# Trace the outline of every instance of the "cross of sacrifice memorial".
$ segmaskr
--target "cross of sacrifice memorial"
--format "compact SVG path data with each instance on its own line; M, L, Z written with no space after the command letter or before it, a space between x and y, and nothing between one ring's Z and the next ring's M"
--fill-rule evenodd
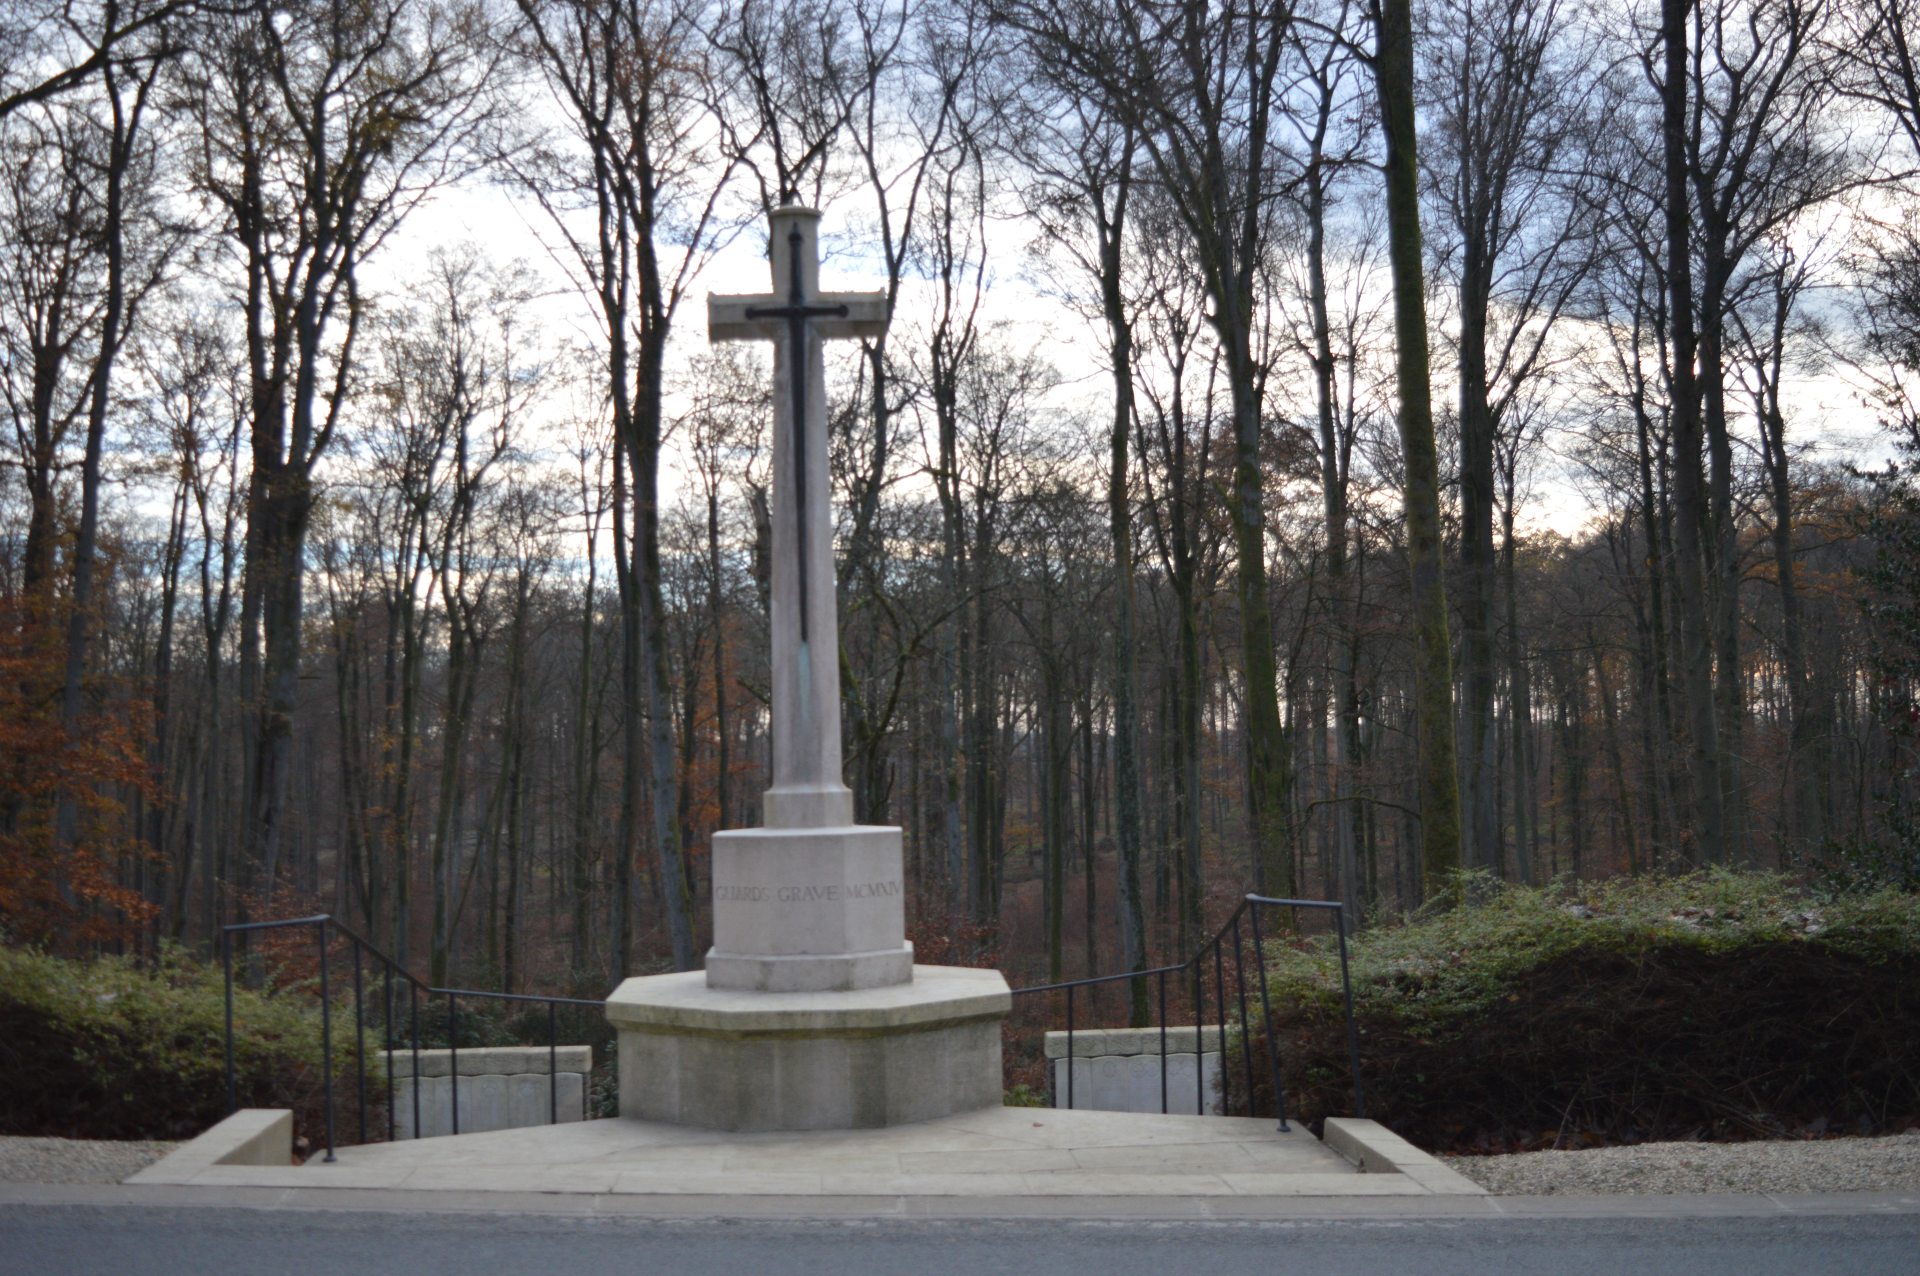
M620 1109L625 1116L727 1130L839 1129L903 1124L1001 1103L1000 1023L1011 1007L1010 991L996 971L916 965L905 935L901 830L854 824L851 793L842 781L838 644L825 414L823 339L880 335L887 321L885 294L819 291L818 211L788 204L770 213L771 295L709 297L710 340L770 340L774 346L773 551L770 629L772 784L763 797L764 827L718 832L712 844L713 940L703 971L626 979L610 997L606 1011L619 1036Z

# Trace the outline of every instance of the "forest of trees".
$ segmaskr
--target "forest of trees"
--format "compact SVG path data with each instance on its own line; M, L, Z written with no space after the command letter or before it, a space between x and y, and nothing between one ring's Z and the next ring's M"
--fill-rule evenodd
M861 819L905 828L912 934L925 960L998 959L1020 983L1179 959L1243 891L1346 899L1366 918L1409 910L1471 869L1522 882L1716 864L1878 879L1919 876L1920 505L1902 467L1920 451L1920 5L1912 0L657 0L0 0L0 385L11 445L0 468L0 936L58 947L204 945L231 920L330 910L439 983L600 992L624 974L700 962L711 831L754 823L765 770L769 373L763 351L707 346L703 298L716 262L763 247L766 208L789 197L827 209L831 274L893 298L887 335L829 352L847 775ZM421 219L470 197L520 212L484 242L423 237Z

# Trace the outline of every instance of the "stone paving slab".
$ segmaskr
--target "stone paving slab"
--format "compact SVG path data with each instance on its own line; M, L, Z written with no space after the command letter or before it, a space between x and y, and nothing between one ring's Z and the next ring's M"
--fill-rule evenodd
M853 1131L733 1134L621 1119L339 1149L337 1162L272 1173L272 1186L390 1187L411 1191L592 1193L624 1196L1064 1198L1111 1197L1193 1198L1430 1195L1433 1189L1412 1175L1365 1173L1300 1127L1281 1133L1270 1120L998 1107L912 1125ZM205 1181L238 1186L240 1167L221 1167Z
M869 1130L735 1134L621 1118L341 1148L332 1164L315 1155L304 1166L220 1164L181 1155L142 1174L142 1182L222 1189L264 1188L374 1191L729 1198L972 1199L1427 1197L1473 1186L1450 1171L1413 1163L1403 1172L1377 1156L1350 1159L1297 1126L1282 1132L1266 1119L996 1107L916 1124ZM1358 1122L1353 1129L1363 1138L1374 1123Z

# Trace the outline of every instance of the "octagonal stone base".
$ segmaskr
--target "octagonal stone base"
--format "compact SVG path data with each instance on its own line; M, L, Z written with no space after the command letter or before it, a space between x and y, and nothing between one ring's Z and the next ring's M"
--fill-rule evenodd
M607 1001L608 1018L617 1031L622 1116L731 1131L851 1129L898 1125L999 1105L1003 1099L1000 1025L1011 1006L1009 986L996 970L916 965L911 982L887 987L816 993L776 993L708 987L703 971L630 978Z

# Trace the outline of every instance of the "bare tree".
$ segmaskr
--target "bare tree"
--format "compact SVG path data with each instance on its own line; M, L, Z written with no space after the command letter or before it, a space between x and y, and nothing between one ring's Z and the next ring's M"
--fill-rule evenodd
M1581 174L1582 102L1590 86L1582 74L1594 57L1585 37L1568 23L1558 0L1457 0L1432 17L1423 57L1437 118L1425 155L1439 214L1434 248L1455 286L1461 511L1460 567L1454 593L1462 618L1464 860L1468 867L1502 869L1503 832L1497 795L1495 547L1496 453L1510 411L1550 367L1548 341L1588 270L1590 201L1565 174ZM1531 867L1520 857L1512 867L1526 881Z
M980 163L981 126L992 110L980 95L988 43L969 37L978 10L966 4L947 14L937 5L879 0L849 6L856 32L858 73L842 81L847 107L846 143L866 212L851 219L851 230L876 244L891 318L898 319L905 280L944 252L956 184ZM837 581L844 616L842 682L850 776L858 817L878 823L887 817L888 747L916 654L933 646L946 684L957 682L956 615L946 608L933 617L908 614L890 594L883 503L889 488L909 472L896 435L927 385L898 358L892 323L879 337L863 339L861 373L853 404L833 425L834 468L847 486L850 523ZM942 879L951 892L963 881L958 769L946 776ZM943 298L969 280L957 277L940 282ZM953 333L950 320L936 330Z
M1136 130L1160 185L1167 192L1213 303L1207 314L1223 356L1234 421L1235 472L1229 488L1235 531L1249 758L1248 803L1253 832L1255 880L1261 889L1287 894L1296 882L1292 820L1293 742L1279 711L1279 670L1267 578L1266 489L1261 458L1265 364L1258 351L1263 260L1271 239L1280 175L1271 162L1272 131L1280 105L1278 78L1292 31L1292 10L1279 6L1221 10L1204 3L1119 0L1047 5L1011 0L995 11L1032 40L1035 57L1076 92L1098 95L1109 110Z
M1876 106L1892 118L1906 144L1909 161L1920 159L1920 6L1912 0L1858 0L1841 8L1839 29L1833 44L1843 71L1838 83L1843 90Z
M79 4L68 0L10 0L0 11L0 120L20 110L79 91L104 72L113 60L139 60L150 54L155 39L166 24L199 11L232 8L199 0L99 0Z
M304 552L316 495L316 468L327 452L350 396L354 343L365 314L358 273L426 195L463 163L484 117L480 92L490 67L475 39L485 28L478 10L436 0L383 0L361 7L262 6L233 16L207 16L197 27L182 67L182 97L197 129L191 179L222 222L220 230L239 267L252 395L245 583L242 596L240 695L252 708L241 885L270 887L277 879L286 828L301 647Z
M1140 148L1135 128L1100 99L1080 96L1069 83L1056 85L1050 94L1029 93L1019 146L1022 162L1039 176L1022 194L1028 216L1040 225L1047 248L1062 254L1091 286L1108 360L1110 412L1106 441L1106 506L1116 617L1110 675L1114 709L1114 774L1118 862L1118 897L1123 959L1131 971L1147 968L1146 920L1141 887L1141 817L1137 651L1133 485L1129 478L1135 426L1132 307L1126 292L1129 218ZM1145 981L1135 981L1132 1014L1136 1023L1148 1022ZM1049 776L1057 763L1050 755Z
M842 5L823 0L774 3L770 0L741 0L723 4L708 22L707 36L716 56L714 118L726 139L726 149L757 179L761 210L803 198L819 207L833 170L833 148L849 118L875 89L879 67L858 58L847 30L849 16Z
M1414 31L1409 0L1375 0L1372 12L1376 37L1373 65L1384 144L1386 222L1393 289L1399 422L1404 469L1404 509L1414 639L1419 811L1425 878L1430 891L1460 864L1461 825L1452 697L1452 669L1439 511L1438 464L1431 403L1431 381L1419 202L1416 124Z
M734 763L728 706L733 690L729 664L729 558L723 533L722 509L730 474L751 472L762 449L765 422L770 418L769 379L761 363L729 345L695 361L690 396L692 402L679 428L694 465L704 514L704 573L714 712L716 800L719 828L729 828L734 805L730 781ZM690 689L696 681L690 669L682 675Z
M6 123L9 152L19 157L0 179L0 246L0 302L6 321L0 324L0 388L5 394L19 470L26 488L28 517L20 572L24 594L50 602L55 582L55 550L58 533L56 475L72 424L85 418L89 399L88 357L97 334L101 298L100 217L83 151L92 134L86 120L64 114L15 117Z
M678 769L671 713L672 692L661 580L659 486L667 347L677 309L716 242L716 204L730 172L705 151L702 106L713 97L699 49L704 44L698 5L677 0L518 0L522 24L515 40L523 63L548 89L568 124L565 138L541 139L511 162L521 186L547 211L579 290L591 300L605 345L603 371L621 463L615 472L615 539L625 627L626 761L615 885L615 937L610 962L616 979L628 973L632 947L632 859L643 791L649 800L651 837L677 969L694 969L693 901L678 832ZM631 515L630 540L621 525Z
M1291 192L1305 223L1304 255L1307 332L1303 343L1311 372L1325 538L1325 582L1321 590L1329 629L1326 635L1334 716L1334 820L1340 895L1357 913L1366 901L1358 855L1356 793L1353 781L1359 733L1355 673L1356 647L1350 573L1353 413L1343 411L1330 270L1329 223L1335 215L1335 184L1363 162L1364 130L1339 130L1341 115L1365 116L1358 108L1360 62L1348 33L1357 13L1352 0L1341 0L1311 28L1303 27L1295 35L1295 56L1302 69L1291 93L1301 106L1288 116L1295 128L1299 178ZM1345 351L1350 372L1359 362L1352 351Z
M1164 233L1171 212L1144 199L1131 220L1138 247L1135 286L1143 295L1136 304L1138 347L1134 368L1139 392L1133 404L1147 534L1168 584L1175 637L1172 716L1175 745L1171 763L1180 923L1178 935L1183 952L1202 937L1205 924L1204 906L1202 736L1206 702L1206 602L1218 585L1226 523L1220 516L1216 423L1219 360L1205 340L1204 289L1174 238Z
M1822 36L1834 21L1835 6L1816 0L1700 0L1689 86L1690 118L1686 150L1688 188L1696 210L1698 385L1708 457L1710 537L1705 549L1714 583L1709 617L1714 648L1715 693L1728 855L1752 858L1745 825L1742 736L1747 710L1740 658L1739 592L1743 569L1734 493L1734 446L1727 406L1726 337L1748 258L1803 211L1835 197L1860 178L1855 143L1826 117L1838 100L1837 85L1821 49Z

